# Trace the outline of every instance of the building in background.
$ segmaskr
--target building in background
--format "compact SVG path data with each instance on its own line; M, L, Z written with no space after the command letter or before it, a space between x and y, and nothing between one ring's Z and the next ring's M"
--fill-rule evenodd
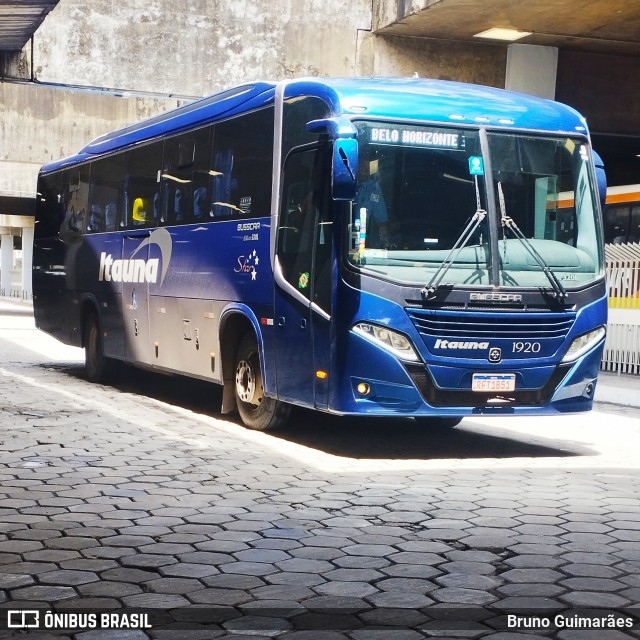
M13 248L30 245L29 225L38 168L45 162L68 155L102 133L220 89L249 80L332 75L419 75L509 88L563 101L587 115L595 147L605 161L610 185L640 184L640 84L634 81L640 74L640 2L625 0L578 0L523 2L519 0L223 0L121 0L117 2L85 0L0 0L0 234L1 238L0 293L31 294L27 268L23 278Z

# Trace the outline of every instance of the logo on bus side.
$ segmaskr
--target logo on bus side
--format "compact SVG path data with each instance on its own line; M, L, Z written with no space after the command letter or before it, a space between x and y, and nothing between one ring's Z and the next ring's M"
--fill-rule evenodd
M162 227L151 232L132 253L130 259L113 259L112 255L102 251L100 258L99 275L99 281L150 283L156 283L158 279L158 272L161 261L162 265L160 277L160 285L164 281L172 254L172 241L171 236L167 230ZM161 255L161 260L157 258L143 259L135 257L141 249L149 245L158 245Z
M256 281L257 269L260 260L256 250L254 249L248 256L240 255L237 259L237 265L234 269L234 273L247 273L251 274L251 279Z

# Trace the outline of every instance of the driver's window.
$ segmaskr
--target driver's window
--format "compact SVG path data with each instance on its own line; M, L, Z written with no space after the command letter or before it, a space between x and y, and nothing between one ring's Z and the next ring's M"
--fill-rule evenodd
M315 148L309 150L292 153L286 161L278 235L278 258L283 275L287 282L306 298L315 302L324 308L327 304L328 296L319 291L314 296L313 267L315 257L315 270L319 273L327 270L327 262L330 266L332 227L328 214L327 152L325 148Z

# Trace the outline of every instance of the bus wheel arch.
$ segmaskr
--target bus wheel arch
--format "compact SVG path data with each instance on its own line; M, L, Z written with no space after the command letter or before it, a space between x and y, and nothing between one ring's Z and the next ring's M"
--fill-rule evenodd
M262 358L255 329L249 319L241 313L232 313L225 318L221 328L220 340L224 389L223 394L222 413L230 413L237 410L244 424L251 429L266 431L276 429L284 425L289 417L292 407L274 398L263 395L263 373Z
M222 414L234 413L237 409L235 394L235 378L234 371L236 351L243 335L254 330L251 322L245 315L237 311L232 311L222 315L220 327L220 363L223 380Z

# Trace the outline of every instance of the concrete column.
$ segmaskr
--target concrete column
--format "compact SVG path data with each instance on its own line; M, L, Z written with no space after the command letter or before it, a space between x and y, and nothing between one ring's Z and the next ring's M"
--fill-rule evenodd
M34 227L25 227L22 231L22 285L23 299L31 299L32 295L32 263L33 249Z
M558 53L558 49L553 47L519 44L510 44L507 51L507 58L505 88L544 98L555 99Z
M11 284L11 271L13 267L13 236L3 233L0 242L0 295L8 296L10 294Z

